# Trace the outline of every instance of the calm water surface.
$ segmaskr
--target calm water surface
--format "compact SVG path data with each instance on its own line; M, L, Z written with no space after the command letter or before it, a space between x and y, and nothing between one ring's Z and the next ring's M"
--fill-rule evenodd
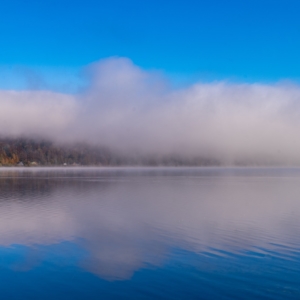
M27 168L13 169L0 168L0 283L1 299L300 299L300 169L266 168L151 168L73 168L51 169Z

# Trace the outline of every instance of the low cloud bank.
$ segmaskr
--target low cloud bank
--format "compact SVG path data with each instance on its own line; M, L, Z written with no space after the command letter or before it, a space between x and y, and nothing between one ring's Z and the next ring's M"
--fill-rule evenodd
M0 91L0 135L12 137L24 136L45 138L60 142L70 142L81 141L104 146L128 155L178 155L184 157L203 157L214 158L225 164L245 163L262 164L300 164L300 142L298 138L300 130L300 86L285 83L272 85L262 84L234 84L225 82L197 83L182 89L171 88L166 80L158 73L145 71L134 65L127 58L110 58L91 65L85 70L89 80L88 88L76 95L57 93L50 91Z

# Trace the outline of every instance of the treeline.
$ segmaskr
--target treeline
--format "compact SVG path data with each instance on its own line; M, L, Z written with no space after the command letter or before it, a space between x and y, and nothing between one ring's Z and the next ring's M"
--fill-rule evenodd
M2 166L21 165L29 166L30 165L40 165L44 166L57 165L65 165L63 164L72 165L109 165L114 163L110 152L106 149L97 147L93 147L83 144L75 144L71 146L60 146L48 141L42 141L26 139L0 139L0 163Z
M184 165L188 166L219 165L217 160L200 157L192 158L184 158L174 154L162 156L154 155L143 156L137 155L122 155L112 151L104 147L98 147L85 144L62 145L58 145L49 141L29 139L21 138L23 139L0 139L0 166L14 166L18 165L31 166L57 166L61 165L106 166L134 165L155 166L163 165L164 166L175 166Z

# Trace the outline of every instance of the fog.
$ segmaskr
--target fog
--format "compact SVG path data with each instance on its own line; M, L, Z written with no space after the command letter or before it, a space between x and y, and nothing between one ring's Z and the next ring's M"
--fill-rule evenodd
M0 91L0 135L12 137L26 136L31 137L40 137L60 142L86 142L108 147L113 150L129 155L164 155L175 154L184 157L201 157L214 158L226 165L244 162L254 164L300 164L300 141L298 137L300 130L300 86L286 82L271 84L255 83L251 84L235 83L224 81L192 84L183 88L175 88L161 72L143 70L126 58L109 58L86 67L83 72L88 84L76 94L65 94L47 90L34 90L18 91L4 90Z

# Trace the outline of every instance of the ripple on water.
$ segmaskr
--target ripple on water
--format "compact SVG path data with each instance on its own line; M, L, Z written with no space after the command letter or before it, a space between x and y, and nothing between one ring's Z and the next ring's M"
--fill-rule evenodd
M134 298L146 298L179 299L185 297L207 299L300 299L300 263L300 169L184 168L95 168L27 169L0 169L0 246L2 275L9 279L6 283L20 288L10 295L21 299L22 293L31 287L28 296L38 295L47 300L50 286L55 286L57 290L55 297L60 298L64 295L73 295L75 289L79 298L96 298L99 293L110 298L130 295ZM32 288L32 283L38 280L44 287L44 291Z

